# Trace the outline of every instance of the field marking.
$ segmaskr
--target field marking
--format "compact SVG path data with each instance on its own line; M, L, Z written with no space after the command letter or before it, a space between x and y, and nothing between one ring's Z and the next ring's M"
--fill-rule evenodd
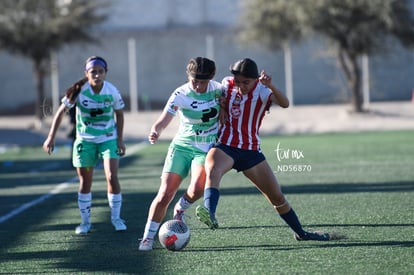
M23 204L17 208L14 209L8 213L0 217L0 224L18 215L28 209L32 207L41 203L57 194L61 193L64 190L71 184L78 181L78 176L72 178L67 181L58 184L46 194L43 195L38 198L31 201ZM148 146L148 142L144 141L137 144L128 147L125 156L126 158L138 152Z

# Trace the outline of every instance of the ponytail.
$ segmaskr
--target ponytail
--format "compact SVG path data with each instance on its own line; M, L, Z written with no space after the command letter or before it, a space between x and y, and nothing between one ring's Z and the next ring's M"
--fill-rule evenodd
M89 78L85 77L79 80L66 90L65 95L66 93L66 97L70 100L69 101L73 103L76 99L80 92L82 87L88 80L88 79Z

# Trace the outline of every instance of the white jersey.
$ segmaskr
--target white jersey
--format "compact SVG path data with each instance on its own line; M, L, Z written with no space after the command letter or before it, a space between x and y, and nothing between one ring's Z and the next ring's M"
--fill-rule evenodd
M117 88L112 84L106 81L104 81L103 87L98 94L94 93L88 82L82 87L76 101L76 137L89 142L99 143L118 138L116 124L114 117L114 110L119 110L124 108L125 104ZM61 100L67 107L71 107L68 103L66 96Z
M220 83L210 79L206 93L198 93L194 91L189 83L187 83L177 88L170 97L164 109L166 111L174 115L178 113L180 122L178 131L173 140L173 143L188 148L196 148L206 153L216 141L218 130L219 104L219 100L222 93L222 87Z

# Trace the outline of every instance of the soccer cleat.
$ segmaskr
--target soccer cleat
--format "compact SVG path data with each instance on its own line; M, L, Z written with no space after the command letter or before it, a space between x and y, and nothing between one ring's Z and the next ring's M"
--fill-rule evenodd
M142 240L139 243L139 248L137 248L141 251L149 251L153 249L153 245L154 241L155 240L147 238Z
M185 211L181 210L177 210L174 216L173 215L173 220L177 220L181 221L185 223Z
M196 211L196 215L199 220L205 224L211 229L213 230L218 228L219 226L217 221L216 218L212 217L211 217L210 213L206 207L202 206L197 206Z
M124 231L128 228L127 227L124 220L123 220L119 218L115 219L113 219L111 220L113 227L114 225L115 231Z
M81 234L88 234L86 233L90 232L92 226L91 223L81 223L80 225L76 227L75 232L77 234L83 235Z
M331 237L329 233L325 233L320 231L316 231L312 232L305 232L305 235L301 237L299 237L295 232L294 237L297 241L306 241L310 240L321 241L327 241L331 240Z

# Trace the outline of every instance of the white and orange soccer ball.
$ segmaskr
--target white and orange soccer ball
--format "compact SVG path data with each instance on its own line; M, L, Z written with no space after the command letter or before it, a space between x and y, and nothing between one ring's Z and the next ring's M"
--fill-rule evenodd
M162 246L167 249L173 251L177 251L181 250L186 247L190 240L190 230L188 226L184 222L177 220L169 220L162 224L160 228L158 235L159 240Z

